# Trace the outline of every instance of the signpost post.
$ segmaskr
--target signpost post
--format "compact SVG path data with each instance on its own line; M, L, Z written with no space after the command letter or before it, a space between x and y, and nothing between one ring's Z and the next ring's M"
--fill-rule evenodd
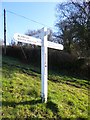
M48 68L47 61L48 63L47 59L48 55L47 56L48 52L48 48L47 50L48 46L50 48L61 50L63 50L63 45L55 43L48 41L47 40L48 35L49 33L47 29L48 28L43 28L42 30L41 28L41 33L38 34L39 38L35 38L35 36L33 37L25 35L19 34L18 33L14 34L14 39L20 42L32 44L41 46L41 92L42 102L47 102L48 85L47 83L48 81L48 71L47 66Z
M42 39L41 53L41 82L42 80L41 85L42 91L41 92L42 102L45 102L43 101L47 102L47 84L48 86L47 81L47 75L48 77L47 72L47 36L49 35L45 35ZM48 31L46 30L48 29L44 29L44 32Z

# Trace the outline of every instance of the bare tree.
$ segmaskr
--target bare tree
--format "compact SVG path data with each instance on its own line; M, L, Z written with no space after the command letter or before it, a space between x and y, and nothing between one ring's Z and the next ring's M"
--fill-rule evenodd
M66 51L70 53L75 49L74 53L76 51L78 51L78 53L86 55L86 53L90 53L88 52L90 48L90 42L89 38L90 34L89 30L90 30L89 24L90 22L90 4L86 2L81 2L81 1L79 2L71 1L66 3L61 3L57 5L57 13L58 19L56 25L58 27L58 31L56 35L56 36L61 39L58 40L62 41L63 44ZM76 50L75 48L76 46Z

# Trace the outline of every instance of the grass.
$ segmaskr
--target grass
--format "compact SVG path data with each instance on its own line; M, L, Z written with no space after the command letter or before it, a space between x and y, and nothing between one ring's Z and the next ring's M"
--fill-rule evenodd
M40 69L27 65L23 64L16 59L11 58L7 57L3 57L2 77L2 119L15 119L19 120L30 119L38 119L40 118L48 120L48 119L52 118L57 120L64 119L77 120L81 119L85 119L86 120L88 117L88 81L71 77L59 75L60 74L54 74L50 73L49 75L48 86L48 101L46 104L41 102L40 94L41 90L41 80ZM34 72L37 71L39 72Z

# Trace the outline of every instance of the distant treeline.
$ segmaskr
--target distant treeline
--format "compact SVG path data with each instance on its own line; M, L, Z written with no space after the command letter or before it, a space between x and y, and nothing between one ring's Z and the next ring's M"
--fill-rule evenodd
M63 73L63 72L70 75L75 75L76 77L80 77L88 79L90 78L90 73L89 75L90 69L90 64L88 59L82 58L78 59L78 58L70 54L63 51L56 50L52 49L48 49L48 69L53 71ZM27 47L29 48L18 46L7 46L7 49L6 56L8 56L12 57L17 58L21 61L25 63L34 65L38 67L42 66L41 65L41 48L39 47ZM4 52L4 50L2 46L2 55Z

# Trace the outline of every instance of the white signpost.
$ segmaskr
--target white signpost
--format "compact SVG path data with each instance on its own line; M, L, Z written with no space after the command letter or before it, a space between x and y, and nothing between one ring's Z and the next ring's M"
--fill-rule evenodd
M47 84L48 86L47 81L48 77L48 73L47 66L48 68L47 62L47 58L48 54L47 56L48 52L47 50L48 46L50 48L61 50L63 50L63 45L48 41L47 40L47 39L49 32L47 29L48 28L43 28L42 30L41 28L41 33L40 33L35 36L34 34L34 37L29 36L16 33L14 35L14 39L20 42L32 44L41 46L41 94L42 100L43 102L47 102L47 96L48 88ZM38 36L40 38L34 38Z

